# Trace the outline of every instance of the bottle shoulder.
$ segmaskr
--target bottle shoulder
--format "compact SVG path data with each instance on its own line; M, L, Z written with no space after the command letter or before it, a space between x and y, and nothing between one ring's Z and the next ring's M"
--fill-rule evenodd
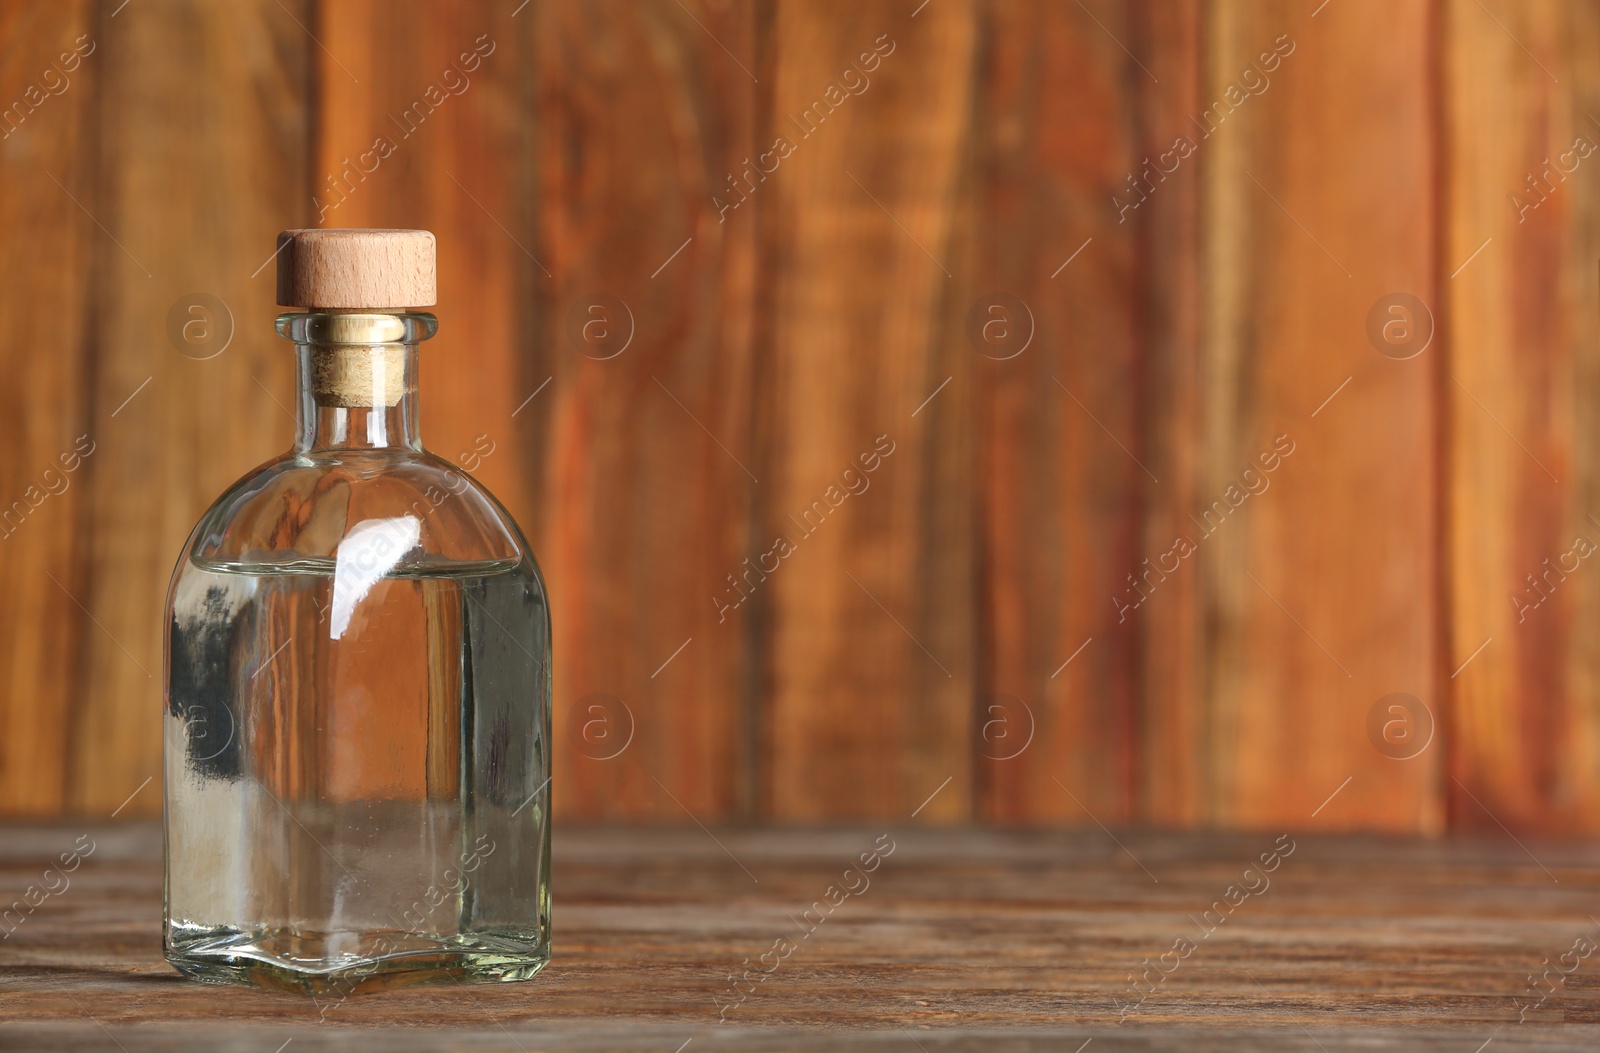
M337 560L342 545L369 547L376 541L400 563L415 566L434 564L533 562L527 544L512 519L496 499L464 470L426 451L391 449L288 454L262 464L225 490L200 519L186 549L186 557L199 563L268 566Z

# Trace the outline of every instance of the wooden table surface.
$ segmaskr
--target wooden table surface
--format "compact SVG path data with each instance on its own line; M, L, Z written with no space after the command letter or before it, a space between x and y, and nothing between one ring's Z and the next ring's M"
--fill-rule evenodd
M555 960L539 979L519 985L420 988L318 1004L299 996L209 987L183 980L161 960L160 828L143 822L124 825L15 825L0 827L0 907L45 884L58 888L0 942L0 1048L247 1051L372 1050L816 1050L1324 1050L1593 1050L1600 1042L1600 846L1491 840L1434 842L1257 834L1192 834L1069 832L881 828L748 830L560 828L555 842ZM45 873L64 851L94 846L64 882ZM831 896L838 905L805 937L794 919ZM872 873L845 872L876 845L889 850ZM1542 997L1528 982L1549 970Z

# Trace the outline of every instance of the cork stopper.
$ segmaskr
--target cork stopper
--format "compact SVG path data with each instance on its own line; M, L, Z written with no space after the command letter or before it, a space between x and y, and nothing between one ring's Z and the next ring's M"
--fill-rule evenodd
M314 310L350 310L383 311L432 306L436 301L436 250L434 234L425 230L383 229L300 229L282 231L278 237L277 297L279 305Z
M370 346L337 346L317 349L311 358L313 395L318 405L348 408L376 408L397 406L406 390L404 348L400 345L374 345Z

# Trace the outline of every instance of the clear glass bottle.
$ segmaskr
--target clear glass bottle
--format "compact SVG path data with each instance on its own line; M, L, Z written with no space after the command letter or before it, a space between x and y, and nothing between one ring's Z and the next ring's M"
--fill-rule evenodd
M550 622L544 585L524 539L500 503L463 471L422 449L416 395L418 344L436 331L433 315L406 311L314 311L281 315L277 331L297 345L299 425L295 448L233 484L200 519L179 561L168 593L165 715L166 959L196 980L294 989L337 998L354 990L441 979L492 981L530 979L549 959Z

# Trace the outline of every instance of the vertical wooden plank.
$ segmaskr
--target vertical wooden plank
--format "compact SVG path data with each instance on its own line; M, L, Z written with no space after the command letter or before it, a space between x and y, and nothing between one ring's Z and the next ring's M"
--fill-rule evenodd
M1194 529L1187 517L1201 507L1204 357L1200 329L1200 243L1204 157L1196 152L1127 216L1138 243L1144 383L1140 409L1143 458L1160 484L1147 484L1138 560L1169 551L1175 538ZM1138 818L1165 826L1194 826L1212 815L1199 778L1207 754L1199 739L1206 724L1204 577L1192 565L1159 581L1160 597L1129 612L1139 630ZM1146 157L1170 166L1177 137L1195 135L1190 117L1206 109L1206 11L1197 3L1135 5L1130 12L1131 46L1153 71L1135 75L1141 141L1136 160L1141 170ZM1139 200L1126 183L1126 170L1114 196L1124 205ZM1117 583L1124 602L1129 602L1126 578Z
M78 529L88 473L77 439L102 439L89 409L87 347L92 255L102 246L112 248L76 201L93 201L95 175L90 157L99 66L104 59L88 3L73 3L46 7L0 7L0 33L8 52L0 71L0 180L7 190L0 198L0 269L7 277L0 295L0 365L9 379L0 392L0 580L6 581L7 599L0 611L0 810L9 815L51 815L61 810L67 794L66 759L73 707L81 695L82 633L93 630L67 592L83 595L83 547Z
M1449 175L1443 270L1449 317L1448 444L1449 667L1453 676L1450 820L1460 828L1574 832L1600 829L1600 657L1592 643L1600 617L1600 576L1588 557L1600 543L1597 495L1597 274L1600 247L1600 199L1590 167L1600 140L1600 74L1592 61L1600 42L1600 15L1587 5L1450 2L1444 16L1446 168Z
M512 18L512 7L485 2L462 5L408 5L402 19L385 3L319 3L316 11L318 94L312 177L317 227L421 227L435 233L438 255L438 334L419 351L419 419L426 449L483 481L526 532L536 521L539 462L529 452L538 449L540 403L523 404L545 375L531 336L534 314L530 292L543 275L532 237L534 206L526 192L531 159L523 123L532 87L530 17ZM422 793L424 773L410 771L405 788ZM389 752L402 753L406 735L399 731ZM394 706L406 706L405 691L396 691Z
M977 435L984 523L981 544L984 674L977 700L977 753L982 779L979 814L1001 820L1126 821L1133 818L1138 621L1112 604L1138 560L1140 496L1155 480L1141 464L1140 399L1141 224L1125 222L1113 205L1131 155L1137 155L1141 68L1117 43L1133 39L1125 8L1042 3L985 5L983 83L971 129L981 156L977 262L972 278L968 354L980 396Z
M86 634L86 678L73 733L70 808L109 812L160 770L161 610L173 564L198 516L231 481L292 443L293 421L281 405L292 388L293 358L274 332L272 268L262 268L280 228L309 220L305 167L307 72L304 4L254 0L222 7L201 3L131 4L114 13L102 7L98 27L103 43L97 195L84 202L98 221L94 423L104 436L89 463L90 566L79 597L95 620ZM169 339L169 311L184 321L194 293L216 298L223 306L208 332L191 328L189 341ZM161 796L146 789L121 814L157 814Z
M427 445L445 457L472 450L480 433L497 446L473 471L509 506L544 562L555 620L555 801L562 815L725 819L738 805L742 629L718 625L711 597L743 556L745 519L717 511L744 507L748 482L729 450L747 450L749 234L719 224L707 189L747 141L753 85L710 36L748 52L753 29L747 14L704 12L701 26L678 7L605 11L579 4L503 5L484 3L396 20L379 4L327 5L321 21L327 51L319 166L336 174L375 135L386 135L396 149L346 192L335 180L328 225L427 226L440 235L440 337L425 348L423 412ZM460 78L446 67L476 46L480 62ZM414 105L435 81L446 91L431 113Z
M751 444L752 328L756 223L751 207L719 212L727 175L760 148L754 129L757 10L749 5L688 0L684 3L602 7L567 2L536 5L537 123L539 225L553 279L540 284L540 336L549 357L548 490L540 521L558 626L556 642L558 808L566 816L723 820L752 809L746 654L752 624L745 610L721 610L716 602L752 555L748 513L757 465Z
M314 24L319 91L311 183L315 225L331 227L419 227L435 231L438 248L438 336L421 346L420 405L423 442L432 452L471 471L493 491L526 531L535 525L540 464L528 452L537 449L541 404L523 402L548 374L532 336L531 292L545 271L532 243L534 205L527 191L529 156L524 128L531 89L530 21L486 0L448 7L420 6L398 19L389 4L362 2L318 4Z
M318 94L312 180L316 226L425 228L436 235L439 333L419 350L419 416L425 448L483 481L526 531L534 519L537 465L524 456L540 426L536 403L514 413L538 384L530 379L540 362L523 352L532 347L530 291L542 277L531 237L532 205L524 191L529 165L521 121L531 83L528 21L491 2L408 8L406 18L395 18L392 4L324 3L316 7ZM398 789L371 770L348 793ZM424 793L426 773L411 770L399 787L412 794ZM406 754L409 734L398 725L391 733L391 754ZM406 692L396 690L392 703L407 705Z
M744 175L746 201L728 221L749 222L745 209L757 209L764 245L758 428L761 435L756 538L771 570L748 584L760 635L764 811L780 819L908 815L948 780L918 818L951 820L971 814L971 700L976 677L970 468L963 466L971 391L955 273L972 265L951 251L971 88L975 19L967 3L938 3L919 10L780 2L775 10L766 138L784 139L764 176ZM917 412L948 376L951 386Z
M1182 738L1164 739L1145 765L1189 772L1200 815L1171 803L1179 788L1166 785L1157 815L1235 825L1437 829L1441 820L1438 747L1399 761L1368 739L1368 715L1390 693L1412 694L1439 713L1435 479L1437 348L1403 361L1378 353L1366 337L1366 319L1379 298L1402 292L1436 303L1430 8L1355 1L1309 11L1223 3L1210 10L1203 113L1168 133L1189 138L1193 154L1149 193L1160 196L1172 180L1202 177L1201 410L1195 505L1156 513L1169 522L1182 511L1181 533L1146 555L1199 578L1198 617L1204 630L1202 713ZM1148 580L1146 609L1172 599L1158 574ZM1152 634L1147 653L1168 644Z

